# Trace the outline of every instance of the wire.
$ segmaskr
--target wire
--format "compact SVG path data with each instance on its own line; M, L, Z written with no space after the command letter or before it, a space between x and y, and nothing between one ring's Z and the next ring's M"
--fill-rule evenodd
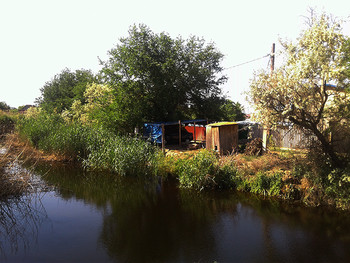
M245 62L232 66L222 69L225 70L241 66L246 64L251 63L256 61L267 57L271 55L270 53L268 54L263 56L249 61Z

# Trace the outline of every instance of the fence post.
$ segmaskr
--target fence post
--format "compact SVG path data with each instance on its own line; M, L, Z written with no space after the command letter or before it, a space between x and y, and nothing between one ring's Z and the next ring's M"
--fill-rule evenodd
M181 125L181 120L178 121L179 125L179 146L181 146L181 140L182 142L181 133L182 135L181 128L182 128Z
M267 145L268 133L269 129L266 127L264 127L263 132L263 143L262 141L263 151L266 152L267 150Z
M165 131L164 124L162 124L162 151L164 155L165 153Z

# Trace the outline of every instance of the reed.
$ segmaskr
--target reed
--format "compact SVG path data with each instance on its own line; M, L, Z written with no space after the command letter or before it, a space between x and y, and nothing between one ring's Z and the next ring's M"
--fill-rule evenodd
M157 148L149 143L144 141L137 137L116 135L100 127L92 126L86 126L78 122L65 123L59 115L48 115L44 113L34 118L26 118L20 121L18 128L20 134L31 142L33 146L48 153L55 153L63 155L68 159L77 161L83 165L86 169L97 170L106 170L111 171L123 176L152 174L156 174L159 169L157 159L162 158Z
M219 159L216 153L212 151L203 150L194 156L190 156L184 159L179 159L176 163L175 172L178 176L180 185L182 187L189 188L193 188L197 190L209 189L226 188L231 188L234 182L233 178L236 174L236 170L234 166L228 165L219 165Z

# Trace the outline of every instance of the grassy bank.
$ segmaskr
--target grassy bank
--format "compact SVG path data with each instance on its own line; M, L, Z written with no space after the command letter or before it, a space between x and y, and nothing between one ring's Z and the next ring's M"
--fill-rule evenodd
M56 154L63 157L67 160L80 163L84 168L92 170L106 170L117 173L119 175L133 176L149 174L157 174L158 170L158 160L161 155L160 151L152 145L136 137L116 135L102 128L85 126L77 122L67 123L58 115L39 114L39 116L24 118L19 121L17 127L19 134L23 140L28 140L32 146L43 151L48 154Z
M3 137L0 142L0 200L4 200L10 197L17 196L22 194L26 192L30 186L30 178L29 174L22 169L19 169L18 160L22 153L13 149L11 139L7 139Z
M280 152L270 153L260 156L249 156L242 154L220 157L214 152L204 150L193 156L189 155L175 160L171 157L168 157L170 163L173 162L173 173L177 175L181 186L199 190L210 189L222 189L227 188L239 191L248 192L264 196L276 197L287 200L302 202L311 206L328 205L334 206L343 209L350 209L350 169L333 169L328 166L320 159L313 161L306 153L288 152Z
M4 200L9 197L20 195L27 191L29 184L29 176L25 173L17 168L17 161L21 153L14 150L12 146L14 142L6 136L13 131L17 120L17 116L6 112L0 111L0 200Z

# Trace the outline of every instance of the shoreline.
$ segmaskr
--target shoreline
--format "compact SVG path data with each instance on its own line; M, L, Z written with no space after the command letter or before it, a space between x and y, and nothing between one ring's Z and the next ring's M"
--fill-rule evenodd
M272 153L261 156L245 156L242 154L220 157L218 160L219 166L223 166L228 163L233 163L239 173L240 186L235 185L232 189L233 191L248 192L264 198L269 197L278 199L282 201L304 204L305 206L316 207L324 206L342 210L350 210L350 204L337 203L336 196L333 200L324 196L323 189L315 185L306 177L297 178L292 174L293 166L292 161L285 157L283 158L277 153ZM53 154L48 154L29 145L29 142L22 142L17 133L11 133L6 136L1 145L7 145L8 149L7 156L10 156L12 160L21 160L21 162L28 162L34 165L39 164L47 164L51 166L70 165L77 166L77 162L64 156ZM279 194L270 194L267 189L262 188L255 192L251 189L252 181L256 181L262 172L266 178L272 177L276 174L280 175L281 188L277 189ZM173 155L170 149L164 161L167 167L173 165L178 159L191 158L201 151L192 151L176 152ZM175 173L174 168L166 168L166 176L170 176L179 179L179 175ZM30 178L25 182L28 185ZM220 188L214 190L220 192Z

